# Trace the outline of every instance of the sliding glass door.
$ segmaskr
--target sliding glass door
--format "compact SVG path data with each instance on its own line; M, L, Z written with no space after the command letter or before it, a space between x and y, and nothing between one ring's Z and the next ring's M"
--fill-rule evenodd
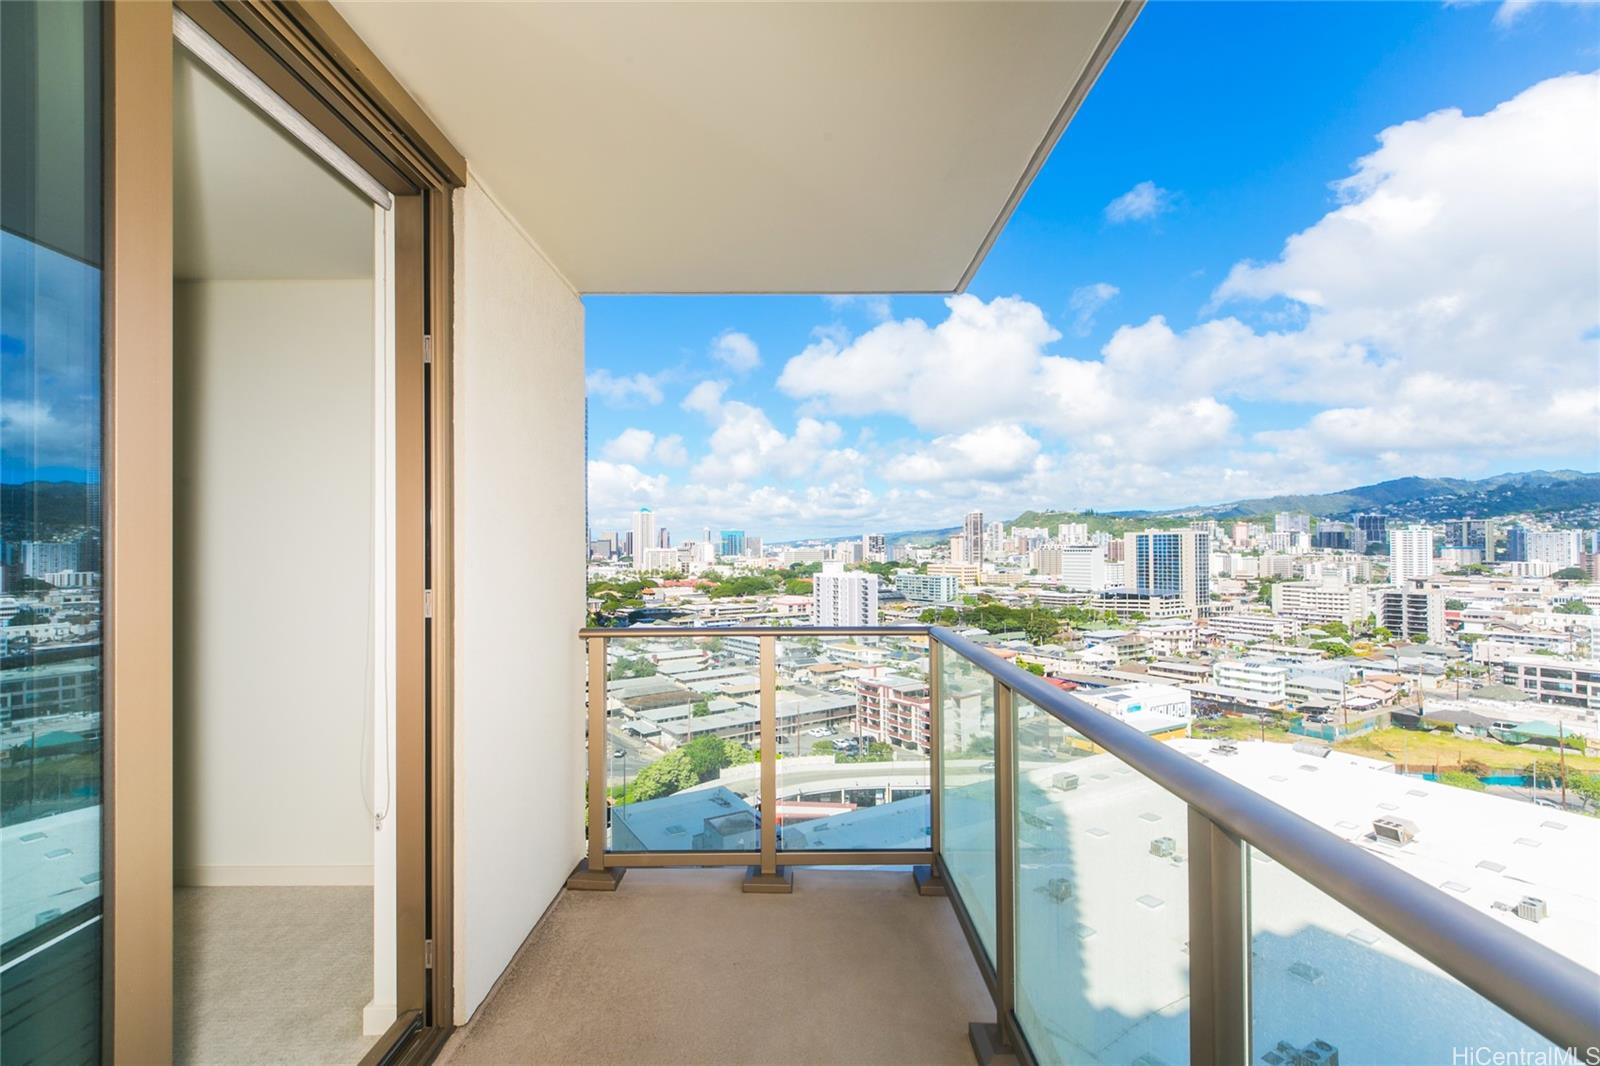
M88 1062L100 1059L102 810L101 623L102 516L100 483L102 430L101 9L95 2L0 2L0 1061Z

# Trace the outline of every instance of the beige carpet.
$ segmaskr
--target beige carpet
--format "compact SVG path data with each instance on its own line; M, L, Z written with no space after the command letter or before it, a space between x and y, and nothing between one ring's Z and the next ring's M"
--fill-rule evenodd
M918 897L907 872L798 870L793 895L745 895L738 890L743 870L631 870L616 893L565 892L470 1023L455 1034L440 1060L450 1066L506 1066L510 1064L939 1064L972 1066L967 1023L994 1020L994 1007L947 899Z
M370 887L246 887L238 888L178 888L175 893L174 1049L176 1063L200 1066L228 1066L353 1064L376 1040L362 1035L361 1013L372 997L372 891Z

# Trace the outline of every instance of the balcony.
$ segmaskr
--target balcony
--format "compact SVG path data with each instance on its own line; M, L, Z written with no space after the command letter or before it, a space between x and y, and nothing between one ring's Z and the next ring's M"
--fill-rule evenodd
M1600 856L1598 828L1578 816L1461 793L1294 749L1155 740L941 627L589 630L589 810L607 812L569 889L551 909L479 1016L454 1039L451 1063L502 1062L536 1044L550 1061L986 1061L1008 1053L1025 1062L1449 1062L1458 1047L1550 1054L1600 1046L1600 997L1592 900L1557 885L1581 883L1584 870L1545 873L1528 855L1543 844L1583 864ZM909 703L933 749L851 730L856 711L817 695L825 656L927 686L926 704ZM639 733L672 754L643 769ZM1466 842L1506 860L1468 861ZM646 659L676 679L667 686L640 667ZM716 695L753 692L755 708ZM706 694L684 707L674 691Z

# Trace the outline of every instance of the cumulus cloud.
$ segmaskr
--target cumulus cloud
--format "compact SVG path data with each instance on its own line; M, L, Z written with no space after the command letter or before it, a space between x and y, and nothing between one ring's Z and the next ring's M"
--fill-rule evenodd
M887 474L891 480L915 483L975 479L1012 480L1032 469L1041 449L1041 445L1017 424L1000 423L959 434L940 436L901 455L890 463Z
M874 321L884 321L892 316L892 300L886 295L867 295L847 294L845 295L825 295L823 299L831 310L838 313L854 310L858 310Z
M1091 332L1096 314L1107 304L1119 294L1120 290L1115 286L1105 282L1099 282L1074 289L1067 304L1074 315L1073 331L1077 336L1086 336Z
M1152 219L1170 210L1173 203L1173 193L1158 186L1152 181L1146 180L1137 184L1125 193L1110 202L1104 210L1105 219L1114 224Z
M718 361L739 373L746 373L760 364L761 360L758 345L746 334L738 331L728 330L719 335L712 343L711 354Z
M589 395L597 397L614 406L627 406L639 403L651 405L660 404L664 399L659 377L638 373L631 375L616 375L605 369L598 369L586 375L586 384Z

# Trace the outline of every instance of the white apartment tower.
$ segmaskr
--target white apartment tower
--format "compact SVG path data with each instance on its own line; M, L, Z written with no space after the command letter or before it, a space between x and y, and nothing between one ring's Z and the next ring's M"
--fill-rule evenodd
M646 507L642 507L633 515L632 544L635 571L641 569L642 557L646 550L655 548L657 544L655 521L653 513Z
M1064 523L1057 526L1057 538L1062 546L1068 546L1089 543L1089 529L1087 523Z
M865 571L846 571L842 562L825 561L821 572L815 575L813 589L812 624L818 626L843 627L869 627L878 625L878 600L879 582L876 575Z
M1402 585L1408 581L1427 578L1434 573L1433 539L1433 529L1425 525L1411 525L1390 530L1390 569L1389 580L1396 585Z

